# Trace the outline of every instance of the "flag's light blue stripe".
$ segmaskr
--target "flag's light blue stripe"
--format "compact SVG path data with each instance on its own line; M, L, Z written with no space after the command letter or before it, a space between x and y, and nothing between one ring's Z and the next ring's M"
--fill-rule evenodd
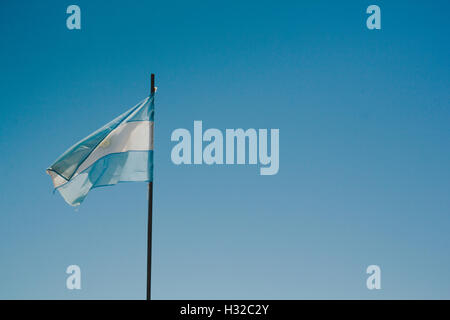
M82 202L92 188L114 185L120 182L142 181L147 182L153 180L153 150L148 151L132 151L110 154L98 160L85 170L57 189L65 200L71 205L76 206Z
M129 116L125 121L125 122L144 121L154 121L154 96L150 96L149 100L135 113L134 114Z

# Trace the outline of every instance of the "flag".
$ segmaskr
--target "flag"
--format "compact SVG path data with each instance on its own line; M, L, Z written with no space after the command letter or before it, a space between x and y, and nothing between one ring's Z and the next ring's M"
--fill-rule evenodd
M148 182L153 180L153 137L154 115L154 93L132 108L77 143L61 155L47 170L53 181L54 186L69 205L76 206L80 205L92 188L114 185L121 182L143 181Z

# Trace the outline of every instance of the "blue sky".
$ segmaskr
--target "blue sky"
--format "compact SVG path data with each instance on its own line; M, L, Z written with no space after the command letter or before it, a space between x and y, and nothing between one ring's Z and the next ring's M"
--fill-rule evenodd
M147 189L145 183L133 183L92 190L77 212L53 192L51 181L44 171L65 149L140 101L149 93L149 73L156 73L158 90L156 100L153 259L153 297L157 299L252 299L335 299L450 298L450 235L450 154L449 33L447 1L305 1L211 2L95 1L49 1L26 4L3 0L0 12L0 117L1 181L0 188L0 299L145 299ZM170 161L171 133L177 128L193 128L193 120L203 120L203 128L280 128L280 170L276 176L261 176L256 166L176 166ZM65 270L72 263L82 267L82 290L67 291ZM371 31L366 28L366 7L372 3L381 6L382 30ZM367 290L365 268L374 263L382 269L382 290ZM82 30L66 29L66 7L72 3L81 7Z

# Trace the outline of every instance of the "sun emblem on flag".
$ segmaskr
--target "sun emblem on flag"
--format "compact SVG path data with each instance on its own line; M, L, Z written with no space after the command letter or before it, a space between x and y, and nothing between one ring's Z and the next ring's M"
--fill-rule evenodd
M109 137L105 138L99 145L100 148L106 148L110 146L111 142L111 138Z

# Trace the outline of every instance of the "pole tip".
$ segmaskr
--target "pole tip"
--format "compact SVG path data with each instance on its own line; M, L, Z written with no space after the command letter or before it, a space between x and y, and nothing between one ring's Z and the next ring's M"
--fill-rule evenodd
M155 76L152 72L151 77L151 92L152 94L155 93L156 89L155 91Z

